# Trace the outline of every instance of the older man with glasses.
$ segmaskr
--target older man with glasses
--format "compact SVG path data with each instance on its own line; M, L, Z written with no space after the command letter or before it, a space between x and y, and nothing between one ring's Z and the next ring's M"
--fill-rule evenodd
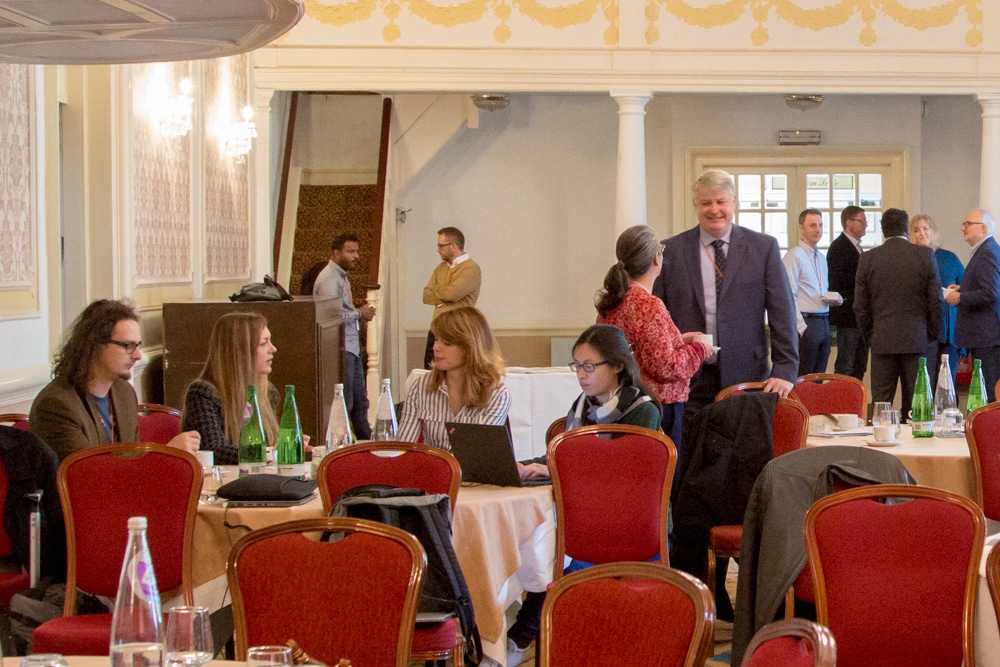
M89 305L76 320L63 346L56 355L53 370L54 379L36 396L30 410L29 429L53 448L61 460L74 452L88 447L119 442L139 442L137 396L130 382L132 368L142 357L138 315L132 306L120 301L100 300ZM200 437L197 431L188 431L175 436L167 445L194 453L200 446Z
M1000 248L993 236L996 222L988 210L974 209L967 214L962 224L963 240L972 247L972 254L960 285L950 285L944 301L958 308L955 330L955 345L968 349L971 358L981 360L983 373L989 402L995 402L995 385L1000 377Z

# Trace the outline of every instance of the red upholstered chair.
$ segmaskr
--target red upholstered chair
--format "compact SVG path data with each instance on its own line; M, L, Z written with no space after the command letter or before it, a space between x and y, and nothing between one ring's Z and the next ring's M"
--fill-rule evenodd
M990 403L974 411L969 415L966 425L966 436L974 468L975 500L983 510L986 516L993 520L1000 520L1000 403Z
M148 541L162 600L182 594L186 605L193 604L192 573L192 543L197 505L202 479L202 467L195 457L178 449L150 443L93 447L76 452L65 459L59 467L57 477L65 518L68 554L66 595L63 616L41 624L33 633L33 651L37 653L61 653L67 655L109 655L111 614L73 615L77 589L115 599L128 533L126 526L128 517L145 516L148 520Z
M10 609L10 602L13 595L30 587L30 578L28 573L21 571L0 573L0 616L8 616ZM13 546L9 536L4 528L4 522L0 520L0 561L13 559L16 563L16 558ZM6 507L6 498L8 490L8 478L5 466L0 465L0 519L5 515Z
M168 406L157 404L139 404L138 409L138 425L140 441L166 444L181 432L181 414L179 410Z
M416 538L398 528L365 520L327 517L282 523L248 533L233 546L226 571L233 598L236 660L246 660L248 646L281 645L293 638L306 654L325 664L336 664L341 657L348 657L354 665L408 666L419 594L425 577L426 555ZM319 542L307 535L322 531L347 532L344 538L334 542Z
M553 421L546 430L545 438L546 444L549 444L556 435L563 433L566 429L567 418L564 416Z
M6 413L4 414L0 414L0 424L6 424L21 430L27 430L28 428L29 415L22 413Z
M755 634L749 645L741 663L741 667L836 667L836 643L830 630L820 625L804 619L787 619L768 624Z
M717 394L714 401L719 401L732 395L756 391L762 391L765 385L765 382L744 382L721 389Z
M868 396L866 387L861 381L854 377L833 373L814 373L798 377L789 397L802 402L810 415L829 414L842 414L855 413L863 420L867 417Z
M558 434L549 446L548 461L556 507L557 524L554 580L562 578L564 555L593 564L623 561L645 561L659 555L663 565L669 565L667 537L668 502L676 463L676 449L669 437L659 432L635 426L613 424L588 426Z
M397 441L368 441L329 453L322 461L316 474L325 514L329 512L342 493L356 486L371 484L385 484L407 488L418 488L433 494L448 494L454 507L461 481L461 472L459 464L452 454L442 449L419 444Z
M454 508L461 480L461 471L458 462L450 452L420 444L394 441L360 443L328 454L322 461L316 474L325 513L329 513L339 496L350 488L368 484L386 484L406 488L418 488L433 494L447 494ZM416 627L413 636L412 661L424 661L453 659L461 664L464 651L462 640L456 641L458 634L458 618L452 618L440 623L422 623Z
M1000 625L1000 542L993 545L987 559L986 570L988 589L989 589L998 625Z
M982 511L973 501L949 492L929 487L899 485L874 485L835 493L818 500L805 515L805 538L815 591L817 620L831 630L837 641L838 663L843 667L875 665L909 667L971 667L975 665L973 633L979 564L984 542L985 520ZM892 505L877 501L888 499L899 501Z
M809 414L804 406L797 401L779 397L772 424L772 444L774 457L804 448L808 438ZM728 568L728 558L739 558L742 539L742 525L724 525L712 527L709 532L709 544L706 565L706 580L711 591L715 594L717 560L721 557L724 561L724 566ZM723 395L721 391L716 399ZM763 383L752 383L759 384L762 389Z
M581 665L656 665L662 667L701 667L709 656L713 645L715 614L713 599L704 584L688 574L654 563L605 563L561 578L549 591L543 604L538 667L577 667Z

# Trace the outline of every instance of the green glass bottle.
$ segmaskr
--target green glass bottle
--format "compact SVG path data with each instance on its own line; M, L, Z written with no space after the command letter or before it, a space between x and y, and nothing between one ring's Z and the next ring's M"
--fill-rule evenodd
M982 363L980 359L973 360L973 372L968 394L966 416L975 410L987 404L987 397L983 375L981 367Z
M252 474L265 473L267 443L261 415L259 409L256 385L248 385L247 396L246 417L240 434L240 438L238 455L239 459L239 473L241 477Z
M276 464L278 474L303 479L306 471L304 442L299 414L295 397L295 386L286 384L284 404L280 422L276 445Z
M912 436L917 437L934 437L934 408L927 368L927 361L925 357L920 357L917 378L912 399L910 420L912 429Z

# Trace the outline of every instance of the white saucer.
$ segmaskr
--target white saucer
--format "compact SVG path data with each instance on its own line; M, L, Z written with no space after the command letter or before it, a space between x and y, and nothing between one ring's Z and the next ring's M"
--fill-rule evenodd
M899 440L885 441L869 440L865 440L866 444L873 447L891 447L900 445L903 443Z

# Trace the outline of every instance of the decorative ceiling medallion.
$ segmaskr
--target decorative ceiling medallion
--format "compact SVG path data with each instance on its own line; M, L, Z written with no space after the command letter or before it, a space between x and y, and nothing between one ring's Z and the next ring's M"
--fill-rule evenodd
M285 33L301 19L304 13L303 0L64 0L0 0L0 62L39 64L111 64L208 59L243 53L268 44Z

